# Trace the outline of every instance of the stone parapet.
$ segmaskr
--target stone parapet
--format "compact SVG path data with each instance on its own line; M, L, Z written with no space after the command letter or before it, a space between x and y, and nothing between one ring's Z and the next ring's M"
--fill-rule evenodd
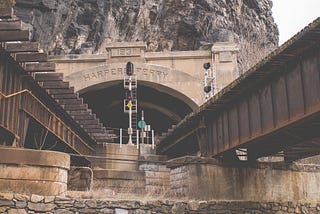
M141 201L137 200L119 200L85 199L80 199L65 197L59 197L32 195L31 197L26 195L16 194L4 194L0 193L0 213L10 214L13 213L25 214L30 213L62 213L66 214L77 213L106 213L147 214L151 213L168 214L180 214L185 213L196 214L200 213L204 214L217 213L230 213L245 214L267 213L271 214L304 213L320 213L320 202L277 202L235 201L183 201L161 200L145 200Z

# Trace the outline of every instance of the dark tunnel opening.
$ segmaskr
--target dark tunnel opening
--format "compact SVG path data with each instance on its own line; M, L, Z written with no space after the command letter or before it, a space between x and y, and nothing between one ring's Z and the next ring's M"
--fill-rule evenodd
M171 126L177 123L193 110L186 102L182 100L187 98L178 97L168 90L166 91L157 84L146 84L138 81L137 93L138 105L137 121L139 121L141 117L141 111L143 110L146 123L154 130L156 135L166 132ZM123 112L124 106L123 101L125 97L125 91L122 80L117 82L110 85L110 86L98 89L93 89L86 92L81 95L89 106L104 125L106 128L119 128L128 129L128 114Z

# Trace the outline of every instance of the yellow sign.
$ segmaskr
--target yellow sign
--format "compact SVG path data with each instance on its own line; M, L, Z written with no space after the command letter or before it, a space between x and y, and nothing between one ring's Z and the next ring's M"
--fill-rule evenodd
M127 106L129 109L132 108L132 102L130 100L127 105Z

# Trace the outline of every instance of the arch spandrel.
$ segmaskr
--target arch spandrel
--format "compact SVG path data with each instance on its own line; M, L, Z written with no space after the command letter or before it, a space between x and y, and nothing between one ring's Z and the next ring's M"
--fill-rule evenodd
M174 96L178 96L180 93L192 100L198 106L203 103L202 83L199 77L195 77L180 71L166 67L151 64L141 63L134 63L135 73L139 81L154 83L173 89L169 91L170 95ZM66 76L65 79L71 83L75 88L76 91L83 93L88 91L98 89L102 85L114 82L122 81L125 74L125 69L126 63L111 63L106 65L98 66L74 72ZM174 95L174 91L180 92L175 94Z

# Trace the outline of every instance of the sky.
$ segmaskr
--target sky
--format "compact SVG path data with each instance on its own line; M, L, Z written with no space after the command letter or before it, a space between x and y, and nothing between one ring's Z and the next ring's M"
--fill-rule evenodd
M272 0L273 4L273 8L272 10L275 21L278 26L280 34L279 45L283 44L285 42L310 23L320 16L320 0Z

